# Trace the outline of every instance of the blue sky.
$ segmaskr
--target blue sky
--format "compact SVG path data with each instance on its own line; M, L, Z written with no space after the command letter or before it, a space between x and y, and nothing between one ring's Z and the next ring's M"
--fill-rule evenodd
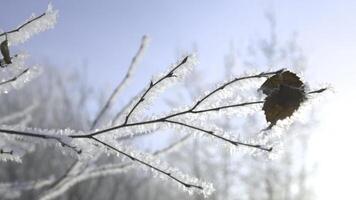
M314 144L315 158L321 162L318 190L319 199L352 199L353 191L348 180L356 177L354 170L356 166L352 153L355 139L353 131L353 114L356 110L352 103L356 96L354 87L356 70L356 0L304 0L292 1L242 0L200 1L182 0L178 1L158 0L147 1L129 0L118 1L112 0L100 1L84 0L74 1L52 1L54 8L59 10L59 20L55 29L42 33L17 48L27 50L35 62L40 63L46 60L63 69L78 67L87 62L89 78L98 88L112 88L124 74L132 56L136 51L142 35L147 34L153 39L133 84L142 85L149 80L150 75L161 71L171 63L176 61L178 52L189 52L197 46L201 68L218 75L224 65L224 56L228 53L231 42L239 49L244 49L248 43L265 36L269 31L264 15L265 11L274 11L277 22L277 31L282 40L288 38L294 31L298 32L298 41L308 59L307 77L311 83L327 82L332 84L336 92L320 110L318 114L321 122L319 131L315 133ZM34 12L38 14L45 10L49 1L45 0L30 1L20 0L0 0L1 8L0 27L4 30L9 30L20 24ZM336 182L342 182L338 186Z
M288 1L266 1L262 0L246 1L157 1L119 1L109 0L104 3L95 1L76 0L78 1L56 1L52 2L55 8L61 12L56 28L32 39L20 47L31 53L33 59L47 59L61 68L80 66L84 63L88 64L90 77L97 79L99 85L103 84L110 85L123 75L132 55L136 50L142 35L147 34L153 39L142 66L149 68L152 73L160 71L175 60L178 52L189 52L196 46L198 47L201 64L207 68L218 69L223 63L224 56L227 52L231 43L242 49L250 42L264 36L268 30L264 14L265 10L274 10L278 24L277 31L281 37L288 37L293 31L297 31L301 45L307 53L311 63L309 67L311 71L319 71L332 63L338 65L340 61L345 62L352 57L352 53L355 48L356 23L354 19L355 15L356 3L352 1ZM44 11L49 1L22 1L18 0L6 1L2 0L2 17L0 18L1 28L7 30L19 24L33 12L40 13ZM319 59L325 56L329 57L328 61ZM344 72L351 72L351 67Z

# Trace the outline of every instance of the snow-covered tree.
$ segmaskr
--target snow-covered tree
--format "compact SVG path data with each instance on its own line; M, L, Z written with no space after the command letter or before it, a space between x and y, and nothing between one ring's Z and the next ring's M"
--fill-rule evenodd
M149 43L148 37L144 36L137 54L133 58L126 75L114 90L93 121L87 127L58 128L55 124L51 127L31 127L29 122L30 114L38 104L38 99L34 99L33 103L19 112L9 114L1 118L0 137L0 161L21 161L26 153L36 153L36 149L40 144L45 144L46 148L54 147L66 156L76 159L61 176L56 175L35 180L4 182L0 184L0 194L5 197L11 197L18 196L22 191L44 189L38 199L52 199L58 197L79 182L90 179L120 173L139 168L145 171L150 170L153 176L162 181L170 182L187 193L207 197L211 195L215 190L212 184L203 177L194 177L160 159L159 155L179 150L180 146L187 141L189 137L195 136L210 143L216 143L235 154L241 150L240 154L265 158L273 158L279 151L283 138L283 134L293 122L299 120L315 93L322 93L325 89L310 90L304 82L295 74L285 69L270 69L266 72L254 72L228 78L222 82L209 89L205 89L192 100L190 104L170 108L169 112L154 114L149 111L156 99L172 85L185 79L194 69L197 64L197 59L195 55L186 55L170 66L167 71L152 78L145 88L113 117L110 121L106 121L104 117L130 82ZM23 53L13 54L11 47L24 42L36 34L53 27L59 14L50 4L46 12L38 16L33 16L15 29L0 33L1 52L3 57L1 61L1 74L0 91L2 95L10 95L15 89L19 89L38 75L41 71L39 66L28 67L25 61L26 57ZM184 135L167 147L149 153L139 149L130 143L131 139L144 135L153 134L162 130L173 130ZM264 111L267 120L263 128L256 126L254 136L225 129L218 119L248 116L259 111ZM115 163L101 161L105 155L119 157L123 161ZM6 122L22 119L13 124ZM86 120L79 123L87 124ZM74 121L76 115L72 114Z

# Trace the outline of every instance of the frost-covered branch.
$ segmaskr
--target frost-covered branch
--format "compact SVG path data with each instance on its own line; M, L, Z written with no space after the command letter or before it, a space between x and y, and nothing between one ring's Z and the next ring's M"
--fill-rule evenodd
M61 178L54 181L50 182L50 187L46 189L46 191L41 195L40 200L52 199L57 197L65 192L70 188L75 185L83 181L90 179L112 175L114 175L125 172L133 167L135 163L130 161L126 163L110 164L106 164L87 169L82 172L83 173L72 175L74 174L70 174L69 169ZM192 137L191 135L187 135L172 143L166 147L162 149L157 150L151 154L157 156L168 154L182 145ZM73 165L69 168L72 172Z
M53 8L51 4L49 4L47 9L46 12L36 17L31 15L30 19L15 29L1 33L0 34L0 41L1 41L5 40L5 36L7 36L10 43L12 45L16 44L21 43L32 37L33 35L46 30L50 28L53 28L56 21L58 15L58 11L57 10L53 10Z
M199 105L211 96L218 92L218 91L222 90L226 87L236 82L248 79L259 78L269 77L269 76L281 73L284 69L282 69L272 72L263 72L259 74L255 75L244 76L242 77L236 78L224 84L223 84L212 91L206 95L194 105L191 109L192 110L196 109Z
M214 133L214 131L206 130L202 128L197 127L195 126L180 122L171 120L163 120L166 122L174 124L178 124L178 125L187 127L191 129L197 130L203 132L212 136L218 138L234 145L237 146L239 145L253 148L257 148L257 149L270 152L271 150L272 152L272 147L268 148L261 146L263 145L258 145L250 144L238 141L234 141L227 138Z
M194 188L200 190L204 190L208 188L203 188L203 186L190 183L181 179L181 178L176 177L172 172L176 170L169 170L169 168L165 169L161 169L157 166L155 166L147 162L142 159L138 158L138 156L136 155L131 155L134 153L130 153L132 154L123 151L105 142L94 137L91 137L92 139L116 152L129 158L133 161L137 162L150 168L162 174L163 174L177 182L187 188Z
M0 133L18 136L22 136L39 138L44 139L54 140L61 144L62 146L70 148L76 152L80 154L81 152L81 150L76 148L76 147L71 145L68 141L64 141L66 140L65 136L52 135L35 133L33 132L22 131L14 130L2 127L0 129ZM45 131L47 130L42 130Z
M155 82L151 82L148 88L139 99L126 116L125 121L120 125L97 131L89 134L81 135L72 135L69 137L76 138L86 138L95 136L103 134L112 131L128 127L144 125L146 124L163 123L167 122L172 123L172 121L166 121L169 119L179 116L187 114L194 114L208 112L217 111L225 109L263 103L263 101L248 102L236 104L217 107L208 109L196 110L200 104L219 91L223 90L224 88L237 82L243 80L257 78L262 78L277 74L284 70L279 70L272 72L268 72L236 78L220 86L208 93L194 104L191 108L183 111L172 114L156 119L146 121L127 123L130 116L138 106L142 102L144 101L147 94L156 86L161 82L166 79L175 76L174 72L180 67L186 63L189 57L185 57L182 61L171 70L164 76ZM262 145L249 144L241 142L234 141L224 137L214 134L210 131L202 131L210 135L229 142L230 143L236 145L241 145L259 149L261 150L270 151L273 149L260 146ZM185 124L187 127L192 125ZM175 123L180 123L184 124L184 123L180 122ZM198 131L197 127L195 127Z
M12 78L9 79L4 81L0 82L0 86L5 84L10 83L15 81L19 78L25 74L29 71L29 68L26 68L26 69L17 75Z
M175 67L168 72L170 73L168 73L164 76L155 82L151 82L148 88L147 89L140 98L129 112L125 118L124 124L127 124L130 117L132 113L133 113L140 103L144 101L146 96L153 88L166 79L177 76L174 73L175 71L186 63L188 59L188 56L187 56Z
M165 75L160 78L156 81L152 81L149 86L139 98L137 102L134 104L125 117L125 121L120 125L86 134L72 132L64 137L67 138L71 138L70 142L64 142L61 137L54 136L23 131L19 131L0 129L0 132L6 133L11 135L15 135L35 137L46 139L53 139L63 145L75 149L78 153L82 152L82 149L78 150L75 144L76 139L80 140L80 148L90 148L82 142L83 139L92 140L116 152L153 170L166 176L187 188L194 188L200 190L205 190L207 189L198 184L193 184L188 181L173 174L168 169L162 169L148 160L146 160L147 154L143 156L139 153L133 153L133 151L127 151L111 144L105 140L97 137L115 130L116 130L138 126L154 124L173 124L186 127L198 131L202 132L211 136L222 140L236 146L244 146L270 152L272 148L263 147L262 145L254 144L250 144L234 140L225 133L218 133L214 131L201 128L195 125L190 124L186 122L177 121L176 117L183 117L187 114L201 116L198 114L217 111L262 103L265 101L254 101L242 103L219 106L211 108L198 109L200 105L210 97L222 90L226 87L232 85L237 82L243 80L255 78L264 78L281 72L282 70L271 72L262 73L254 75L245 76L233 79L223 84L210 92L208 92L190 108L160 117L155 119L136 121L138 122L129 122L129 119L132 114L141 103L145 101L150 92L162 82L166 79L178 76L175 74L178 69L186 63L189 57L186 57ZM66 174L58 183L67 178ZM181 177L186 177L185 175Z
M1 33L0 36L6 35L11 33L18 32L23 28L28 25L37 20L45 16L47 14L45 13L44 13L36 17L33 17L35 18L29 20L23 24L21 25L17 28L13 30Z

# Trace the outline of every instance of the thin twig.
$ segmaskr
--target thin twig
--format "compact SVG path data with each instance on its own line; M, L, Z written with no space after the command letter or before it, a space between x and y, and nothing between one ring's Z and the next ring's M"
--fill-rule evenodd
M168 119L186 114L193 113L191 114L198 113L209 112L216 111L233 107L239 107L254 104L259 104L264 102L262 101L258 101L254 102L248 102L237 104L226 106L222 106L214 108L204 110L200 110L196 111L190 109L172 114L156 119L132 123L120 124L122 125L115 126L105 129L101 130L91 133L83 135L69 135L69 137L76 138L86 138L90 136L96 136L105 133L115 130L123 128L128 127L143 125L148 124L159 123L163 122L167 119Z
M20 31L20 30L26 26L34 21L35 21L41 18L47 14L45 13L42 14L28 21L17 28L13 30L1 33L0 36L0 37L4 35Z
M141 94L143 94L144 90L142 90L134 97L124 106L118 111L120 112L117 112L113 119L111 124L114 125L116 125L119 119L122 115L129 107L131 105L132 105L135 100L138 99Z
M118 149L113 146L98 139L94 137L91 137L91 139L92 139L108 148L117 152L129 158L134 161L138 162L160 173L164 174L170 178L181 184L186 187L189 188L193 187L194 188L201 189L202 191L203 187L202 186L191 184L185 182L176 177L170 173L156 167L144 161L132 156L129 154Z
M50 135L45 135L36 133L21 131L12 130L4 129L0 129L0 133L4 133L12 135L17 135L22 136L33 137L45 139L51 139L55 140L61 144L63 146L65 146L72 149L78 153L79 155L81 152L81 150L76 149L76 147L70 145L64 142L58 137Z
M260 104L264 103L264 101L253 101L255 102L250 102L235 104L224 106L222 106L214 108L198 110L192 110L191 113L200 113L214 111L218 111L223 109L239 107L245 106L249 105Z
M13 153L13 152L11 149L10 151L6 151L2 149L0 149L0 154L7 154L12 155Z
M327 90L327 88L324 88L320 89L308 92L307 94L312 94L321 93Z
M16 80L25 74L29 71L29 68L26 69L14 77L9 79L2 82L0 82L0 86L8 83L16 81Z
M196 103L191 109L192 110L193 110L198 107L201 103L214 94L219 91L224 89L226 87L236 82L243 80L255 78L259 78L268 77L268 76L278 74L285 70L283 69L278 70L273 72L265 72L255 75L246 76L242 77L236 78L224 84L219 87L218 87L209 93Z
M272 147L267 148L260 145L257 145L245 143L237 141L234 141L221 136L216 134L212 131L206 130L195 126L180 122L176 121L168 120L163 120L166 122L183 126L196 130L206 133L212 136L223 140L232 144L236 146L240 146L239 145L253 148L257 148L257 149L270 152L271 150L272 152Z
M129 112L126 117L125 120L124 124L126 124L128 122L129 118L131 115L141 102L143 102L146 96L150 91L153 88L161 82L168 78L176 76L174 74L174 73L176 70L184 64L185 64L188 59L188 56L187 56L175 67L164 76L155 82L151 82L148 88L147 89Z

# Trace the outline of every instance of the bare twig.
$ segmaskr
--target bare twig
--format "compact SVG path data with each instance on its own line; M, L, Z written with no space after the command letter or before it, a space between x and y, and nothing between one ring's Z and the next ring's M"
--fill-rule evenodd
M321 93L327 90L329 88L324 88L320 89L308 92L307 94L312 94Z
M1 149L0 150L0 154L7 154L12 155L13 153L13 151L12 150L8 151Z
M218 111L224 109L239 107L245 106L249 105L260 104L264 103L264 101L256 101L252 102L247 102L243 103L235 104L224 106L222 106L214 108L198 110L192 110L191 113L200 113L214 111Z

